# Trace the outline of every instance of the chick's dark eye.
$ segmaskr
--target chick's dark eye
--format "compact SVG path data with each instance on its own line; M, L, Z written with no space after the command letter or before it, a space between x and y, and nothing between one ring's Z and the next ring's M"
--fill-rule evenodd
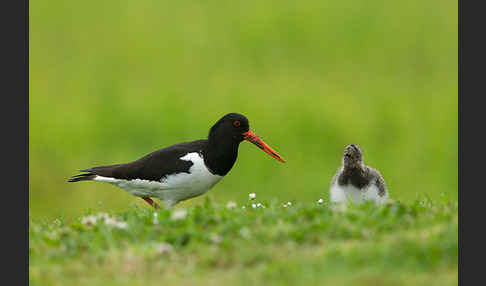
M237 121L233 121L233 126L235 127L239 127L241 125L240 121L236 120Z

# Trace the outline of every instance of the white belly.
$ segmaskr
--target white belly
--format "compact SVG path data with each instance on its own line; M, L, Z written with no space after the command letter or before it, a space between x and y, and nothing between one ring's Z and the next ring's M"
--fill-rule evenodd
M160 181L152 181L139 179L127 180L98 176L93 180L107 182L117 186L136 196L143 197L155 197L163 200L168 208L180 201L204 194L207 191L223 178L223 176L213 175L206 167L203 159L199 154L195 153L189 153L179 159L182 160L190 161L194 164L190 168L188 173L184 172L170 175L164 178Z
M359 204L365 201L371 200L377 203L382 203L386 201L388 197L387 193L383 196L379 196L379 191L376 185L372 184L364 189L360 190L351 184L340 186L336 183L331 186L330 191L330 202L346 202L350 200L354 203Z

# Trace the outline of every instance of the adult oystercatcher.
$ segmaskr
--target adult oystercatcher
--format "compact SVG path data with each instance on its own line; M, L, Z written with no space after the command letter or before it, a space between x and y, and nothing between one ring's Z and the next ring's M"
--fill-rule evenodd
M368 166L363 163L362 155L362 151L358 145L354 144L350 144L345 147L344 154L342 160L342 165L338 170L331 182L330 191L330 202L347 202L349 198L355 203L360 203L364 201L371 200L377 203L384 203L388 198L388 191L384 180L379 171Z
M244 140L251 142L277 160L285 162L283 158L274 151L249 129L249 121L243 114L231 113L224 116L212 126L209 132L208 139L176 144L153 152L135 161L129 163L94 167L79 172L86 172L72 177L68 182L89 181L87 180L106 182L119 187L135 196L140 197L155 208L159 206L150 198L155 197L163 201L166 207L169 208L179 202L191 198L204 194L227 174L231 169L237 158L239 144Z

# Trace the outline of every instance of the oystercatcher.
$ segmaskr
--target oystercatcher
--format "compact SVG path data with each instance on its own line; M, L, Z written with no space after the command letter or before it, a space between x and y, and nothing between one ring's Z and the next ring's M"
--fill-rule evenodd
M159 207L151 198L158 198L164 202L167 209L181 201L204 194L227 174L231 169L237 158L239 144L244 140L251 142L277 160L285 162L283 158L274 151L249 129L249 121L243 114L231 113L224 116L212 126L209 132L208 139L176 144L153 152L135 161L129 163L94 167L80 171L85 173L74 176L67 182L90 181L99 181L109 183L121 188L134 196L140 197L155 208Z
M344 154L342 160L342 165L338 170L331 182L330 191L330 202L347 202L348 198L352 200L355 203L360 203L364 201L371 200L377 203L384 203L388 198L388 191L384 180L379 171L368 166L363 163L361 148L355 144L350 144L345 147Z

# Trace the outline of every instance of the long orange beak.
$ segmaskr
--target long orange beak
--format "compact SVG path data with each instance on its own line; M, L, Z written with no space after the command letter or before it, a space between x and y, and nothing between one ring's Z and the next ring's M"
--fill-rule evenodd
M244 133L243 132L244 138L244 139L254 144L268 154L279 161L285 163L285 160L279 155L271 148L265 143L255 134L251 131L250 130Z

